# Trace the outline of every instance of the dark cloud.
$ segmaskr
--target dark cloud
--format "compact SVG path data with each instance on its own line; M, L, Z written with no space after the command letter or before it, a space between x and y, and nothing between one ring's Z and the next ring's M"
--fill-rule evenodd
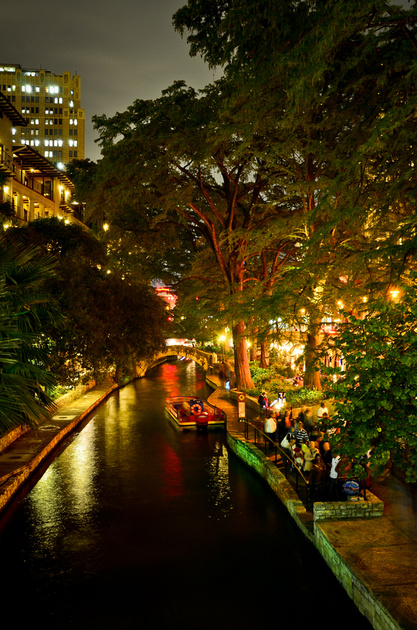
M189 57L187 44L173 28L172 17L176 10L185 4L185 0L68 0L44 0L37 9L30 0L21 0L15 3L3 6L1 12L2 16L3 34L0 43L0 63L17 63L24 67L43 68L60 75L64 71L80 74L82 83L82 106L86 111L86 157L97 159L100 153L94 142L95 135L90 118L95 114L105 114L110 116L118 111L123 111L137 98L157 98L161 91L178 79L183 79L190 85L199 89L213 79L213 74L200 59Z

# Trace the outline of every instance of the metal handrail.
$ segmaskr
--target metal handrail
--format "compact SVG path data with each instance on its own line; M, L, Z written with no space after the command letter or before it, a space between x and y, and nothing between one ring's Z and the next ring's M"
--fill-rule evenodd
M268 450L268 443L273 446L274 452L274 462L277 463L278 453L285 463L285 476L288 480L288 468L296 472L295 479L295 489L298 494L298 483L300 476L306 485L306 508L308 509L311 501L310 494L310 483L291 457L284 450L261 429L251 422L245 419L241 419L240 422L244 422L245 426L244 434L246 439L249 441L249 427L252 427L254 431L254 440L255 446L258 446L258 442L262 444L262 437L263 439L264 453L267 454Z

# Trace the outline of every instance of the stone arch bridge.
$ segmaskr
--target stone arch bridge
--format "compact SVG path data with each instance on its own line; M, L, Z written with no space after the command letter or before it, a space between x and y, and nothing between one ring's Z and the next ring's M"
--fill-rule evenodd
M214 353L205 352L197 348L181 345L173 345L171 346L167 346L159 352L150 360L140 362L136 367L136 376L140 377L145 375L147 371L159 364L164 362L174 357L178 358L183 357L196 361L200 365L207 371L210 367L214 367L217 362L217 355Z

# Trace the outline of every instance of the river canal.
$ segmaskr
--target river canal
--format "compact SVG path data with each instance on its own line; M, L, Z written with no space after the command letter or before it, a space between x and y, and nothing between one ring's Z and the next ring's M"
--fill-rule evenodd
M162 364L147 375L112 395L68 441L50 465L12 505L0 521L3 619L10 611L17 627L41 625L45 628L89 630L129 630L139 628L167 628L175 624L182 628L243 630L264 625L311 628L328 625L353 627L358 630L371 628L368 622L360 615L313 547L307 542L268 487L226 450L224 432L180 433L166 418L163 408L165 396L198 393L204 398L208 393L203 372L193 361Z

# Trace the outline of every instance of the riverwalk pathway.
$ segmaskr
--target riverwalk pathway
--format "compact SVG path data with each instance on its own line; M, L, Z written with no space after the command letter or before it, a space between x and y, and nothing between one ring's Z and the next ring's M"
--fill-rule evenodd
M372 491L385 503L383 515L376 518L313 522L313 514L309 511L297 523L314 544L316 536L321 542L317 546L332 570L361 611L377 630L397 629L402 628L408 630L417 629L417 492L410 486L391 476L374 484ZM211 403L223 409L228 417L228 433L237 435L239 440L245 441L243 423L238 422L237 405L217 380L218 387L209 399ZM323 551L323 540L327 543L329 549Z
M390 477L372 489L384 502L384 512L381 517L369 519L337 520L314 523L314 527L328 543L332 553L325 559L358 607L377 630L417 629L417 495L411 487ZM100 387L95 387L76 400L60 408L50 421L20 436L0 452L0 510L4 509L33 473L48 461L59 443L63 443L70 434L117 386L106 383ZM210 397L210 402L224 409L228 418L227 433L244 442L242 423L238 422L237 403L230 399L227 390L219 386ZM312 513L305 513L310 526L305 527L305 533L312 541ZM342 610L338 622L339 626L344 614ZM259 450L259 459L266 458ZM305 524L298 522L302 529Z

